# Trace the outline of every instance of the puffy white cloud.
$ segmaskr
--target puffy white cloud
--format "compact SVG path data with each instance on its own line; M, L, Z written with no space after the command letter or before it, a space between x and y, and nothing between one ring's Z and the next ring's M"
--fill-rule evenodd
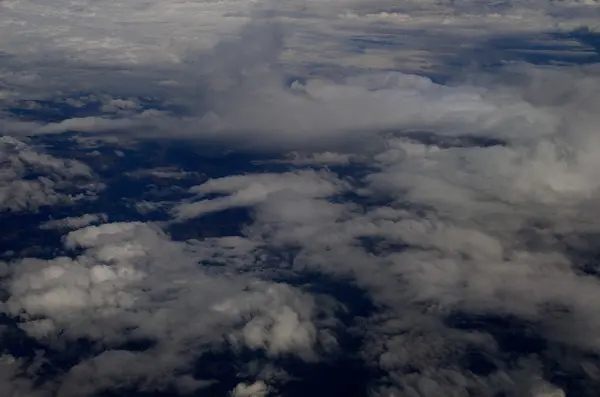
M262 381L257 381L251 384L241 383L237 385L231 393L231 397L265 397L268 393L268 388L266 384Z
M236 344L240 343L252 349L264 349L268 355L274 356L284 353L296 353L307 358L314 355L313 347L318 339L317 330L311 318L316 311L311 300L306 297L291 295L287 287L275 286L262 291L227 300L216 305L213 310L232 316L241 317L246 313L250 314L260 308L262 315L254 317L246 323L241 331L230 335L230 340Z
M27 258L11 264L5 286L10 296L3 304L4 312L19 319L20 326L28 335L52 346L83 338L101 343L107 350L105 354L75 366L61 383L64 395L85 395L80 391L120 385L135 379L166 385L183 381L173 374L207 350L222 346L226 340L236 349L264 350L270 356L294 354L307 359L316 358L322 337L317 315L329 313L324 306L317 306L313 297L286 285L257 280L248 275L215 272L197 263L210 257L210 252L204 252L184 243L173 242L157 227L141 223L110 223L97 226L90 226L69 233L63 241L67 249L83 250L76 258L61 257L49 260ZM112 351L128 341L149 340L155 345L140 353ZM118 371L105 361L116 355L124 357ZM82 375L90 371L98 373L101 379L93 383ZM160 373L160 379L150 380ZM73 381L81 386L72 387ZM152 361L151 367L143 364Z

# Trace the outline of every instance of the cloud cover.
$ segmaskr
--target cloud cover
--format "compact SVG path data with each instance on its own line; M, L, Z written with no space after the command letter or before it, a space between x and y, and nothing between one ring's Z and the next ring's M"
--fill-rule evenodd
M339 79L351 70L375 72L397 70L409 73L436 74L426 68L413 68L414 56L425 58L424 62L446 68L449 62L445 53L459 57L464 48L476 49L491 38L565 31L582 26L592 26L598 7L584 2L516 1L494 6L469 1L459 4L443 2L405 2L401 3L349 1L269 2L157 2L135 1L120 3L62 1L51 6L33 0L2 3L5 22L0 27L4 40L2 51L5 55L2 102L8 107L21 107L23 101L57 100L80 107L90 103L89 94L113 96L92 114L78 115L50 122L21 120L6 111L2 120L5 132L25 134L44 134L78 130L88 132L235 140L260 145L328 141L343 133L347 138L365 129L410 128L433 124L455 129L465 128L465 112L484 123L523 117L524 111L538 123L545 123L546 114L537 114L518 98L496 98L485 94L485 88L440 86L420 77L395 73ZM567 46L566 53L587 53L591 50L570 39L561 40L547 36L548 46ZM154 97L161 105L158 109L130 105L136 99ZM281 83L291 74L310 79L290 86ZM385 60L386 66L360 65L372 57ZM369 44L377 48L375 56L369 53ZM426 103L430 113L422 112ZM510 129L528 128L516 125Z
M60 382L59 395L87 395L124 382L140 381L151 388L182 382L175 373L182 371L205 352L219 346L240 349L263 350L269 357L294 353L309 360L318 355L321 333L317 314L329 315L327 306L318 307L312 297L287 285L258 280L250 276L215 272L198 264L208 253L189 249L186 244L173 242L157 227L141 223L109 223L98 226L90 226L68 233L63 243L68 250L83 249L75 258L63 257L47 260L28 258L4 266L10 298L3 303L3 312L19 319L20 326L28 335L60 350L64 344L83 339L104 347L104 352L71 368ZM119 347L133 341L149 341L151 347L141 352L132 352ZM93 381L85 374L91 372L98 381ZM143 363L151 359L151 367Z
M178 223L236 208L249 208L251 220L240 234L184 243L174 241L157 225L127 222L84 227L90 218L64 222L78 229L64 236L65 257L25 258L3 265L4 310L30 338L59 351L80 338L97 343L102 348L38 390L67 397L134 385L143 390L174 388L181 392L199 390L211 382L185 373L202 354L225 346L241 354L248 349L275 362L288 354L306 361L321 359L331 346L336 306L323 297L272 279L273 274L319 274L360 287L374 304L375 311L351 326L361 337L360 351L364 364L380 371L369 388L377 396L540 396L563 391L548 374L551 364L582 380L581 395L592 396L598 385L598 279L581 258L594 253L598 191L598 66L565 67L519 64L442 83L413 72L432 74L449 61L443 55L459 51L458 41L475 50L494 37L568 30L596 18L598 6L582 2L510 2L496 7L442 2L285 2L273 12L281 22L259 27L270 4L237 2L163 2L93 3L19 1L0 4L7 17L1 27L6 58L0 95L4 110L50 99L77 114L49 122L25 120L6 110L2 116L2 131L20 136L71 131L205 139L302 151L314 167L320 153L340 150L362 160L360 172L353 174L336 161L342 169L305 169L306 162L293 162L285 172L250 173L211 179L189 190L191 197L173 205L171 216ZM18 209L61 201L58 187L75 177L89 178L91 171L81 163L31 152L22 141L3 137L7 183L20 187L27 166L50 175L48 184L39 179L29 198L5 200L7 208ZM514 326L522 333L534 333L546 344L515 359L498 332ZM253 379L230 387L232 396L265 396L269 379ZM15 368L36 368L16 360L1 375L14 390L34 388ZM359 51L356 42L386 43L381 37L402 38L386 51L378 47ZM488 370L465 365L473 351ZM131 351L127 342L151 341L149 348ZM283 84L284 76L298 73L295 83ZM76 113L76 109L94 108L93 115ZM38 48L18 45L36 39ZM572 52L588 51L570 42ZM68 87L97 96L75 94ZM145 96L159 99L151 107Z

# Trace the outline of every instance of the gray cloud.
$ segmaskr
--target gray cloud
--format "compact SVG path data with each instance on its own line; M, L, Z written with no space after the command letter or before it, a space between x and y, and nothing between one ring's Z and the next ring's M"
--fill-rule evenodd
M0 189L0 210L22 211L27 210L34 211L43 206L61 204L69 204L79 200L94 199L95 193L104 186L94 181L93 171L87 165L75 160L57 158L31 147L26 143L8 136L0 137L0 181L2 185Z
M600 283L596 277L582 272L579 262L555 238L591 233L596 229L589 216L598 213L595 203L599 193L595 171L596 129L592 127L596 114L588 104L597 100L587 89L598 84L594 73L531 71L531 84L517 88L509 84L484 94L511 110L495 112L456 117L474 130L481 125L486 136L501 139L491 146L463 145L439 145L393 134L387 135L382 150L372 156L366 176L359 180L338 180L362 199L340 202L340 189L311 195L310 189L293 187L294 193L278 191L253 196L242 205L252 207L254 220L244 232L251 241L275 251L294 249L296 253L290 263L297 272L316 271L335 277L352 277L381 308L380 313L369 320L364 332L374 341L363 348L370 362L387 373L382 394L423 396L476 394L543 395L534 379L543 378L541 357L527 356L517 369L513 368L490 330L463 330L445 322L453 316L497 316L517 319L530 327L551 346L561 346L573 355L582 350L596 355L599 348L596 336L600 326L595 319ZM189 215L196 216L242 204L237 197L249 186L286 185L280 180L287 177L291 187L295 174L242 175L214 180L199 188L204 193L220 193L226 196L193 203L206 210ZM494 369L485 375L460 367L461 356L474 349L490 356ZM535 95L537 83L557 74L570 78L568 86L547 86L545 95ZM445 121L438 126L428 123L427 128L443 136L449 123ZM527 234L546 233L546 239L538 238L533 246ZM518 98L528 104L514 108L508 98ZM313 174L330 183L336 174ZM364 247L364 239L374 241L371 248ZM597 383L592 376L588 378L590 389ZM536 354L552 354L551 347ZM575 105L578 117L570 117ZM244 181L235 186L229 181ZM214 201L228 205L213 206Z

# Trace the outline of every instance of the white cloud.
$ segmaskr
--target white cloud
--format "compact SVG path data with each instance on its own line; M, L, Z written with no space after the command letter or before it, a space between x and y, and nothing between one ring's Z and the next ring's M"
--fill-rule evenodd
M189 192L196 193L200 198L210 194L230 194L226 196L180 204L175 207L173 211L178 219L186 219L196 217L206 213L214 212L237 207L249 207L260 203L268 199L272 194L292 194L298 197L327 197L342 191L346 188L346 184L325 171L319 172L310 170L279 174L262 174L239 176L233 176L217 179L212 179L199 186L192 187Z
M231 393L231 397L265 397L268 393L268 388L266 384L262 381L257 381L251 384L243 383L239 383L234 389Z
M329 315L324 306L318 306L313 297L286 285L257 280L248 275L214 272L199 265L198 261L210 258L212 253L194 249L187 244L173 242L156 227L141 223L110 223L98 226L90 226L69 233L64 240L66 249L83 249L82 253L73 259L64 256L49 260L28 258L12 263L8 269L10 275L5 284L10 296L3 305L4 312L19 319L20 327L31 337L60 348L60 344L81 338L87 338L102 344L108 352L73 368L63 381L64 395L82 395L71 385L73 381L85 390L101 388L103 384L117 386L133 379L152 379L153 374L163 374L155 381L164 385L182 381L173 374L206 351L223 345L226 340L236 349L264 350L268 355L294 354L307 359L317 358L321 338L317 316L321 314ZM114 355L124 355L127 363L116 372L112 366L94 369L106 377L95 383L82 376ZM150 340L157 344L142 353L120 352L111 350L130 340ZM152 361L151 369L145 364Z
M26 143L8 136L0 137L0 210L22 211L27 210L35 211L41 206L61 204L68 204L79 200L93 199L97 191L104 186L94 181L94 174L88 166L76 160L56 158L32 147Z
M259 308L264 314L252 318L246 323L241 331L230 335L230 339L236 344L240 343L252 349L264 349L268 355L273 356L288 353L295 353L306 358L314 356L313 346L317 343L318 334L311 317L316 310L312 306L313 302L305 297L290 296L289 287L275 286L254 293L226 300L214 306L215 311L238 317L246 313L250 314ZM265 286L256 285L260 288Z
M61 219L55 219L47 221L41 224L39 228L46 229L78 229L95 223L106 222L108 218L106 214L86 214L79 217L69 217Z

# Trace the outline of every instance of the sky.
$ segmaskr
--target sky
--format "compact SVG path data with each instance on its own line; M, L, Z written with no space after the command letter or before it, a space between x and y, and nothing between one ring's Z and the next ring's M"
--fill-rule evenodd
M397 397L593 397L600 386L600 273L597 266L600 203L600 70L598 1L350 0L157 1L5 0L0 1L0 174L0 385L6 396L191 396L278 397L299 395Z

